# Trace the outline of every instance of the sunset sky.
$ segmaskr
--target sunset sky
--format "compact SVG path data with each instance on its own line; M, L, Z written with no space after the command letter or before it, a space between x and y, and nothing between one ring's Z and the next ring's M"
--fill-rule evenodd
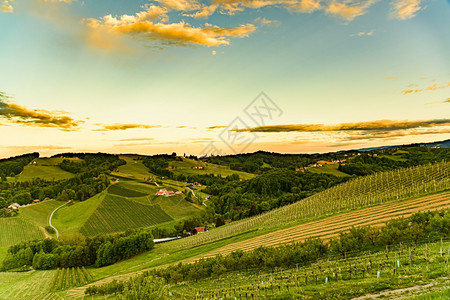
M450 6L447 0L363 0L161 0L157 1L113 0L0 0L0 158L36 151L44 155L73 151L155 154L172 152L194 154L249 152L261 150L289 153L309 153L450 139Z

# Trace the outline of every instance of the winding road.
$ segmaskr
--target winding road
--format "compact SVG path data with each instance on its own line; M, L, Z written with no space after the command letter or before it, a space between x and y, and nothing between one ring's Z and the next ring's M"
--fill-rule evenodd
M55 230L56 234L56 239L60 238L59 237L59 233L57 229L57 228L52 225L52 218L55 212L62 207L68 204L71 201L67 201L69 202L65 203L62 205L54 209L51 214L49 218L49 226Z

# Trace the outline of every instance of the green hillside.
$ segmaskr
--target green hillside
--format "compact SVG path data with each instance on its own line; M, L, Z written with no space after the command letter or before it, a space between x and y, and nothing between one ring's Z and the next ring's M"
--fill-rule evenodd
M239 175L243 179L247 179L254 178L255 174L248 173L240 171L232 170L227 166L218 165L210 163L207 163L186 158L181 161L174 161L170 163L170 166L174 167L173 173L177 175L195 175L212 174L216 175L227 176L235 174ZM192 168L197 165L203 166L203 169L194 169Z
M19 217L31 222L38 226L43 227L47 226L49 217L52 211L62 204L64 203L59 201L53 200L48 200L36 204L32 204L25 207L21 207Z
M23 171L17 176L17 181L29 181L35 178L40 178L46 180L62 180L71 178L75 176L75 175L69 172L63 170L57 165L62 162L63 158L37 158L32 162L26 166L25 166Z
M124 197L109 194L104 197L102 202L97 209L80 229L81 233L87 236L93 236L99 234L104 234L124 231L128 229L135 228L146 227L166 222L172 221L173 219L163 211L159 205L146 205L128 200Z
M141 160L137 160L138 156L132 155L121 155L120 158L126 161L126 165L119 166L117 171L110 173L114 176L125 177L132 179L145 180L149 178L156 177L156 176L148 171L148 168L143 165Z
M325 165L321 167L310 167L306 168L309 172L316 173L323 173L332 175L340 177L346 176L350 176L349 175L345 173L338 170L339 165L337 164L332 164L330 165Z
M30 222L21 218L17 217L13 217L9 218L0 218L0 247L7 247L24 241L36 239L44 238L44 234L37 226ZM0 262L2 259L0 257Z
M82 202L77 202L70 206L65 206L58 210L54 215L52 221L53 225L59 230L61 234L66 234L79 232L80 229L83 225L90 217L101 203L106 195L106 192L102 192L89 199Z

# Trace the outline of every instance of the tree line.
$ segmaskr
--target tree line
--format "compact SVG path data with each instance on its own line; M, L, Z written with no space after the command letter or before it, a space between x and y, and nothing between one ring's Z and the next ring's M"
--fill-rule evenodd
M144 252L150 250L154 247L153 237L150 231L141 229L142 230L129 230L124 233L112 235L101 235L91 238L87 238L80 236L74 239L64 240L47 239L24 242L10 247L2 264L2 270L8 270L21 268L24 266L32 266L35 270L40 269L45 270L59 268L67 268L93 265L97 267L108 265Z

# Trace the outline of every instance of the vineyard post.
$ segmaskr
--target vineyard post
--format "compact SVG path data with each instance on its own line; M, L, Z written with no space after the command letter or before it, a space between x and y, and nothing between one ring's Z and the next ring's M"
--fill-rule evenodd
M395 253L394 264L394 276L397 275L397 253Z
M448 271L448 262L450 254L450 244L449 247L446 260L446 268Z
M442 258L443 256L443 240L441 237L441 243L440 252Z
M428 267L428 244L425 244L425 257L427 272L429 268Z

